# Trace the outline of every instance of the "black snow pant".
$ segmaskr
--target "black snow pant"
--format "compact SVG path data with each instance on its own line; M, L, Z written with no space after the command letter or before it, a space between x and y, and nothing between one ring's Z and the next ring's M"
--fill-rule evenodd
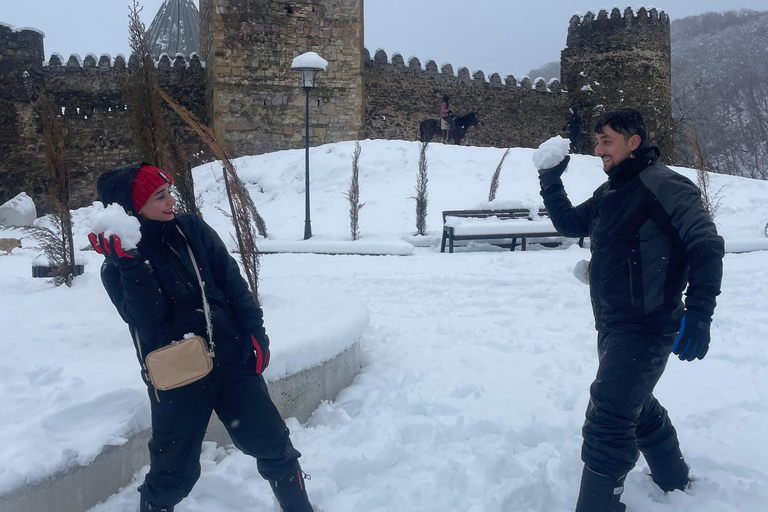
M665 454L678 447L678 438L667 412L653 395L653 391L665 368L676 335L652 336L626 331L613 331L598 333L598 346L599 366L596 378L590 389L590 399L583 428L582 460L593 472L617 478L623 477L633 468L639 457L638 450L649 456Z
M269 395L263 376L255 374L255 358L242 364L236 363L216 367L206 378L183 387L167 391L159 391L159 403L155 395L155 390L150 384L149 393L151 403L152 437L149 443L151 468L139 490L143 499L162 507L175 506L188 495L201 474L200 457L202 444L211 413L215 410L238 449L256 458L258 471L266 479L273 481L296 472L298 458L301 454L293 447L289 437L289 431Z
M572 154L579 154L580 150L579 145L580 131L575 131L571 130L569 135L570 143L570 150Z

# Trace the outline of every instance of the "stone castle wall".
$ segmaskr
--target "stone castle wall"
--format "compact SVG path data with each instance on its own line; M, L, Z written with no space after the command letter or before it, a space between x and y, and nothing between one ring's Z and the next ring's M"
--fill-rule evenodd
M419 135L419 124L426 119L439 119L439 109L443 94L449 94L451 108L458 116L475 111L482 125L469 129L461 144L480 146L507 147L515 146L533 147L557 134L568 119L569 96L561 90L559 81L553 79L547 84L542 78L533 85L527 76L519 82L511 75L503 79L496 72L487 79L481 70L470 75L468 68L459 68L455 75L451 64L444 64L440 70L434 60L427 61L423 69L418 58L413 57L406 63L400 54L394 54L390 62L384 50L378 50L371 60L366 49L364 55L366 94L365 137L370 138L417 140Z
M48 211L44 198L46 174L39 99L42 93L51 94L60 113L58 119L65 131L65 161L70 171L72 205L76 208L89 204L96 198L95 179L104 170L137 160L139 156L135 149L123 94L124 82L128 74L123 56L112 59L106 54L97 59L92 53L82 60L74 54L65 63L59 54L53 54L47 63L43 63L43 34L30 30L14 31L0 24L0 41L14 41L18 43L0 45L0 50L3 80L0 84L0 148L0 203L25 190L33 196L39 209ZM162 87L204 121L205 74L196 55L189 61L178 55L173 62L165 55L158 63L158 79ZM168 109L166 117L189 160L195 166L210 157L196 135L188 129L182 120Z
M482 124L469 130L463 144L502 147L534 147L553 135L561 134L571 105L579 106L583 122L581 151L590 152L594 122L604 111L621 106L637 107L647 119L650 142L661 146L663 159L672 156L670 63L671 55L669 19L665 13L646 9L592 13L569 20L567 46L561 53L562 83L486 74L450 66L410 59L377 51L372 59L363 46L363 0L300 0L294 1L200 0L201 58L164 57L157 63L160 85L218 133L235 157L304 146L305 95L300 86L300 73L289 69L294 56L314 50L329 62L328 71L319 73L310 98L310 145L365 138L417 140L420 121L438 117L442 94L450 95L452 109L459 114L476 111ZM73 206L84 206L96 198L94 184L99 172L137 159L122 92L127 69L123 57L70 57L67 61L55 54L45 63L43 36L38 30L17 30L0 23L0 204L24 190L34 197L38 208L45 212L44 192L45 162L38 98L45 90L53 95L65 130L65 156L71 172ZM193 166L213 159L199 139L169 108L166 117Z
M305 95L300 86L300 72L290 70L292 60L304 52L315 51L329 62L328 69L320 73L310 99L310 145L360 138L363 134L363 83L362 62L363 40L363 0L300 0L288 2L271 0L256 2L249 0L201 0L201 21L207 54L203 56L206 62L209 109L215 132L225 140L235 155L256 154L277 149L304 147Z

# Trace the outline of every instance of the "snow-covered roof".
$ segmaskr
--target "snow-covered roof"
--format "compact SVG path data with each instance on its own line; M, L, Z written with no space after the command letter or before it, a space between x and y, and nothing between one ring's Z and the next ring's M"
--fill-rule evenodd
M155 59L159 59L162 53L166 53L170 55L182 54L187 55L200 50L199 35L199 12L193 0L165 0L163 4L158 11L148 30L152 55Z

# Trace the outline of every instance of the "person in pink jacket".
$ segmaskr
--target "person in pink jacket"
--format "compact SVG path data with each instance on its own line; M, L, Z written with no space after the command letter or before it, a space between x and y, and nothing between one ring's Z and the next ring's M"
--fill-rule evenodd
M444 135L444 140L453 140L453 136L454 122L455 117L454 113L450 110L449 103L450 99L448 95L444 95L442 102L440 106L440 116L443 122L444 122L441 127L445 133L446 131L446 123L447 125L447 133L445 137Z

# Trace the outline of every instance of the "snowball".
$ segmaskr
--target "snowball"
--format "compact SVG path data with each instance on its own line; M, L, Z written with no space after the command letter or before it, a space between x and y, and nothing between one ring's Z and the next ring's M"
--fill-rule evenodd
M570 145L570 141L559 136L555 136L541 144L537 150L533 154L533 161L537 169L546 169L554 167L562 161L569 152Z
M140 228L140 224L137 218L128 215L122 207L118 204L114 203L105 208L99 201L93 203L93 210L91 214L82 221L88 232L92 232L97 234L103 232L106 239L113 234L118 236L121 240L123 250L135 249L141 238Z
M589 261L585 260L581 260L574 266L573 274L578 280L584 284L589 285Z

